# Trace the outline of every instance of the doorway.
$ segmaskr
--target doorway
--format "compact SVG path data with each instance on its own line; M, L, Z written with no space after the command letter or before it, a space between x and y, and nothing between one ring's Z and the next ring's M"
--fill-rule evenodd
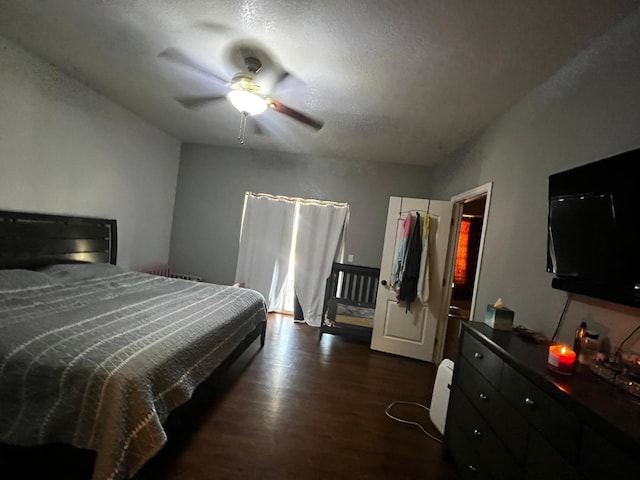
M452 359L457 358L458 342L461 322L465 320L473 320L476 306L478 281L482 260L482 255L490 202L491 183L489 183L455 196L451 200L461 206L462 212L458 228L458 237L451 284L451 294L450 298L443 356Z

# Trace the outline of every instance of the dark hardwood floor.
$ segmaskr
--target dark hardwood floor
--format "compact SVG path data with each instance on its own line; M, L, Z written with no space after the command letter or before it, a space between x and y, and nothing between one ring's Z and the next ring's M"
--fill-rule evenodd
M197 389L191 401L171 414L167 426L169 442L136 476L134 480L295 479L412 479L447 480L456 478L452 466L441 459L441 445L428 437L417 427L396 422L384 415L386 407L395 400L415 401L429 406L437 366L370 350L368 346L327 334L318 343L318 330L303 324L295 324L290 317L271 315L268 322L265 348L260 350L258 340L227 370L219 371ZM92 456L71 463L55 449L48 457L9 447L0 451L0 478L90 479ZM436 436L440 436L429 420L428 413L418 407L399 405L392 410L395 415L418 421ZM15 476L10 473L17 465L21 472Z
M204 405L188 409L190 415L197 411L197 418L184 419L176 430L171 431L168 445L136 476L141 479L337 479L341 478L370 479L454 479L453 467L441 460L441 445L429 438L416 427L391 420L384 413L388 404L395 400L415 401L429 406L437 366L417 361L371 351L368 346L350 342L343 338L325 334L319 343L317 329L301 324L294 324L289 316L271 315L268 323L266 344L262 351L255 344L235 363L230 372L211 386L205 385L193 400ZM439 436L423 409L399 405L392 411L398 416L419 421L430 431Z

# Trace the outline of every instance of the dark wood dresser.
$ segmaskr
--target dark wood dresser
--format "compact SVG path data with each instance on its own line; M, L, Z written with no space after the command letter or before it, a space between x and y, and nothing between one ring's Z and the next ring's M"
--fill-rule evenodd
M444 449L445 457L453 460L462 479L537 479L640 480L640 400L599 378L586 367L579 365L573 376L561 376L546 369L548 346L534 343L513 333L495 330L480 322L462 322L458 359L455 364L445 432Z

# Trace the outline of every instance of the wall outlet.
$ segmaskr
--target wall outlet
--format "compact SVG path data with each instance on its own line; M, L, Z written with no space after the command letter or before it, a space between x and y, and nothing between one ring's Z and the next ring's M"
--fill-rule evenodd
M353 263L354 259L354 255L352 254L348 254L347 259L349 263Z

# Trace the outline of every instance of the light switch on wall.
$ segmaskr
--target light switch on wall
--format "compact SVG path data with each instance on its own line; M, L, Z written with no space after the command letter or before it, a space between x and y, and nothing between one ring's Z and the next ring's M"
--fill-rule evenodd
M354 259L354 255L352 254L348 254L348 262L351 263L352 263Z

